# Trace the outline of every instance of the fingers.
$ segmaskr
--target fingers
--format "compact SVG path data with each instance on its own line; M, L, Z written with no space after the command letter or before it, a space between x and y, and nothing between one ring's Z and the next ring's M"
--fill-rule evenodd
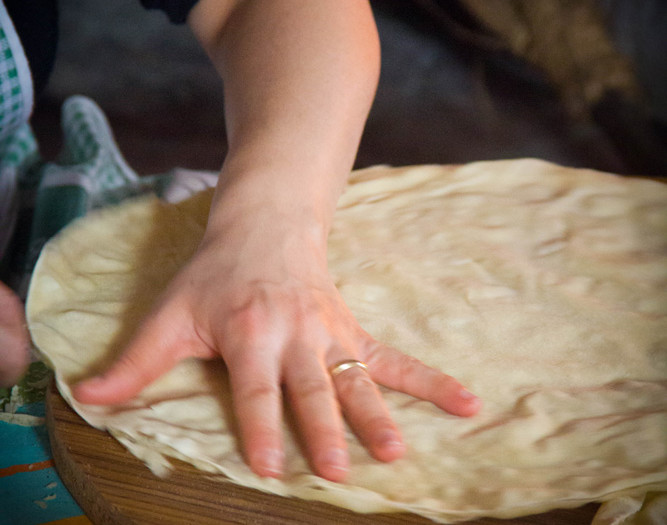
M470 392L454 378L428 366L416 359L387 346L377 344L365 359L368 364L374 380L387 387L433 403L444 410L454 415L466 417L476 414L481 407L482 403L480 399Z
M347 474L349 462L344 432L344 427L332 383L322 362L311 357L297 366L286 366L284 372L286 389L290 404L295 414L301 437L313 470L320 476L333 481L342 481Z
M174 317L167 312L154 316L146 321L120 358L104 373L82 381L75 385L72 390L75 399L83 403L103 405L121 403L129 400L152 382L170 370L180 361L190 355L194 355L193 349L195 345L204 343L192 341L191 336L183 336L184 331L179 322L181 316Z
M240 353L240 358L228 363L235 410L247 463L256 474L266 477L280 477L283 471L284 455L281 436L282 404L280 382L277 366L264 356L256 352L247 351Z
M313 471L325 479L338 482L344 480L348 472L349 464L343 415L362 442L377 460L391 461L401 456L405 449L399 432L391 418L379 391L366 371L358 368L349 369L331 379L327 370L315 353L294 352L282 364L283 369L279 370L280 365L267 362L266 356L252 350L236 353L241 357L229 363L235 410L247 461L254 472L261 476L278 477L282 474L284 460L281 436L282 404L281 378L298 427L299 435Z
M332 481L342 481L346 476L349 466L342 415L371 454L380 461L392 461L404 455L405 447L399 431L393 421L379 391L366 370L359 367L352 367L331 378L321 362L311 359L304 362L302 366L287 367L284 371L286 387L291 406L294 410L303 442L313 470L321 476Z
M405 451L405 447L398 429L394 423L382 398L381 394L369 375L368 371L360 367L354 367L337 374L333 379L345 417L361 441L375 458L381 461L392 461L402 456Z

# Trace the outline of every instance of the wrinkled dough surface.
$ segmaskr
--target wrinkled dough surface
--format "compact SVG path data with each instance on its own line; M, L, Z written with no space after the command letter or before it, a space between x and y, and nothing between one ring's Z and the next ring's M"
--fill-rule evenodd
M405 457L388 465L372 460L350 433L351 472L345 485L329 482L312 475L288 427L286 477L280 481L255 477L238 452L224 363L184 361L121 409L80 405L70 395L69 384L106 366L119 353L159 293L196 248L204 229L212 192L204 192L175 206L147 197L99 212L74 223L46 246L35 270L27 307L32 340L55 369L59 388L67 400L92 426L108 430L156 472L165 473L170 455L259 490L323 501L361 512L411 511L444 523L483 516L509 517L611 499L604 512L629 512L620 502L667 488L667 187L656 182L630 179L527 159L448 166L377 167L355 172L339 204L329 242L329 268L341 293L363 327L374 336L454 376L485 400L481 412L468 420L447 415L431 405L390 390L384 395L409 447Z

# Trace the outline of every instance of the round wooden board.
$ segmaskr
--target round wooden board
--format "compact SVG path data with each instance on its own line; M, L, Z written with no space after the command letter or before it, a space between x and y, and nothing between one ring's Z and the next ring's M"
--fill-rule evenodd
M412 514L359 514L327 504L277 496L239 486L220 478L213 478L188 464L174 460L174 470L167 479L158 478L109 434L91 427L73 411L60 395L53 380L47 392L47 425L57 471L77 502L95 525L141 524L178 525L195 523L199 525L242 524L373 525L388 524L426 525L434 522ZM470 525L589 525L597 509L598 504L590 504L576 509L566 509L509 520L483 519L466 522Z

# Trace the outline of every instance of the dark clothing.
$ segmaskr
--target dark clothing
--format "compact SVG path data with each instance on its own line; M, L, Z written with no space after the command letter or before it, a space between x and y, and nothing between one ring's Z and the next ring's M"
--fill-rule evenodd
M28 61L32 75L34 92L36 96L43 91L47 83L55 62L58 37L58 11L57 0L3 0L4 4L17 32ZM189 12L198 0L139 0L145 9L159 9L165 12L170 21L175 24L185 23Z
M58 37L57 0L4 0L4 4L18 35L31 70L34 91L36 95L44 89L52 70L55 59Z
M172 23L179 24L185 23L188 15L193 6L197 3L198 0L140 0L141 4L147 9L160 9L165 12Z

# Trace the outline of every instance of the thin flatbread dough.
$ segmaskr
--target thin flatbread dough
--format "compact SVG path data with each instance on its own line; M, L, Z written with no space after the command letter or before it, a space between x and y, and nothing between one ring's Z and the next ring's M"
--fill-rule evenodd
M122 408L83 406L73 399L68 385L105 367L117 356L159 293L196 248L205 226L212 192L204 192L175 206L147 197L92 214L70 226L44 248L32 281L27 309L32 340L55 369L59 390L89 424L109 431L157 473L165 474L171 455L250 487L279 494L324 501L360 512L410 511L444 523L486 516L507 518L598 501L640 498L645 494L667 490L667 186L654 181L629 179L593 171L568 169L534 159L447 166L379 167L355 172L339 204L329 242L330 270L348 305L366 330L376 337L454 376L485 400L483 410L472 418L457 418L401 393L385 391L385 398L409 445L405 457L390 464L375 462L349 433L351 468L346 484L333 483L312 475L289 428L285 427L287 460L284 480L260 479L249 470L239 452L223 362L184 361Z

